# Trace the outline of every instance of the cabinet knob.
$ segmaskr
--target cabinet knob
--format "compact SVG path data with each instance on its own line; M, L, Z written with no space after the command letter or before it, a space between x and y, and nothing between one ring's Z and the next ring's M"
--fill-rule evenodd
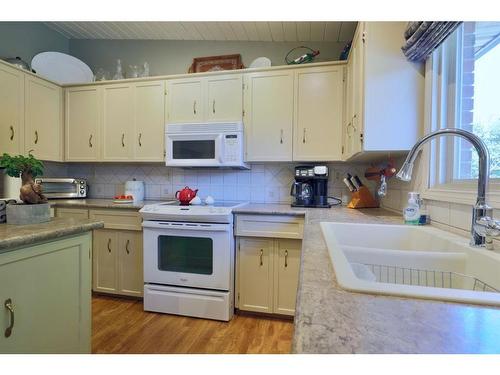
M260 266L263 266L263 249L260 249Z
M9 297L4 303L5 308L9 311L10 319L10 323L8 327L6 329L4 334L7 338L11 336L14 325L15 318L14 313L14 307L11 299Z
M13 126L10 126L10 133L11 131L10 140L12 141L14 138L15 133L14 130Z
M92 141L93 136L94 135L90 134L88 143L90 148L94 147L93 146Z
M306 142L306 128L303 128L303 140L302 140L305 145Z
M125 147L124 139L125 135L126 134L122 133L121 141L122 147Z
M108 239L107 248L109 253L111 253L111 238Z
M213 114L217 113L216 112L215 105L215 100L213 100L213 107L212 105Z
M130 254L129 246L130 242L130 240L127 240L126 244L125 249L128 255L129 254Z
M197 113L196 106L197 102L196 104L196 100L194 100L193 105L193 114L196 114Z
M38 132L39 131L35 131L35 138L34 143L37 144L39 139Z
M138 140L139 147L142 147L142 141L141 143L142 133L139 133Z
M283 144L283 138L284 132L282 128L280 131L280 144Z
M285 250L285 255L284 260L285 262L284 265L286 269L288 265L287 260L288 256L288 252L289 251Z

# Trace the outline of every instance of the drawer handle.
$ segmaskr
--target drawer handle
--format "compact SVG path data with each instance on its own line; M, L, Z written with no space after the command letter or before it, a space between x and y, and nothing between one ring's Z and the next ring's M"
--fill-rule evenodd
M197 113L196 108L196 103L197 105L196 100L194 100L193 105L193 113L196 114Z
M281 129L280 134L280 144L283 144L283 136L284 134L283 129Z
M10 317L10 323L8 327L6 328L4 336L7 337L7 338L11 336L14 325L15 318L14 313L14 307L10 298L8 298L5 302L4 304L5 308L9 311Z
M305 145L306 141L306 128L304 128L303 131L303 140L302 140Z
M92 141L93 136L91 133L89 139L88 143L90 148L94 147L93 146Z
M121 141L122 147L125 147L124 139L125 135L126 134L122 133Z
M260 266L263 266L263 249L260 249Z
M216 113L215 104L215 98L213 101L213 107L212 105L213 113L214 115Z
M34 143L37 144L39 139L38 133L39 132L35 131L35 138Z
M285 261L285 264L284 265L286 269L288 265L287 259L288 257L288 252L289 251L285 250L285 259L284 257Z
M107 248L109 253L111 253L111 238L108 239Z
M129 248L130 240L127 240L125 248L128 255L129 254L130 254Z
M15 133L14 130L13 126L10 126L10 133L11 131L10 140L12 141L14 138Z
M141 148L142 146L142 141L141 143L142 133L139 133L138 139L138 143Z

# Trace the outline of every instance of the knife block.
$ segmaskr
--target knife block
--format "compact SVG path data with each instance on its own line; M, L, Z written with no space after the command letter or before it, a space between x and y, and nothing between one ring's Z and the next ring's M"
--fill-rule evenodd
M379 203L375 200L370 192L366 186L361 186L358 191L352 192L351 200L347 206L349 208L355 209L364 208L379 208Z

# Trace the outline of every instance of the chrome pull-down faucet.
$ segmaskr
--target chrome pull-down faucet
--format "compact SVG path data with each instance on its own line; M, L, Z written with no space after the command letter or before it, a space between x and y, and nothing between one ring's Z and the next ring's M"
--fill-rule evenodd
M471 246L482 247L488 247L492 244L491 237L495 237L500 235L500 221L492 220L493 209L486 204L486 191L488 186L489 176L489 153L487 147L481 139L472 133L461 129L451 128L446 128L431 133L421 138L413 147L410 151L403 165L395 177L406 182L411 180L413 165L418 153L423 145L434 138L441 136L450 135L457 136L466 139L473 145L477 152L479 157L479 169L477 199L472 213L471 236Z

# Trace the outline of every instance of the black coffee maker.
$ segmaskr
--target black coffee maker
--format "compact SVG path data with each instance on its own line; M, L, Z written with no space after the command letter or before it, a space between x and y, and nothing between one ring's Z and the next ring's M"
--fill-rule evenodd
M295 166L295 180L292 184L290 193L294 198L291 205L293 207L304 207L329 208L332 206L328 202L328 193L327 189L328 181L328 167L324 165L320 165L316 166Z

